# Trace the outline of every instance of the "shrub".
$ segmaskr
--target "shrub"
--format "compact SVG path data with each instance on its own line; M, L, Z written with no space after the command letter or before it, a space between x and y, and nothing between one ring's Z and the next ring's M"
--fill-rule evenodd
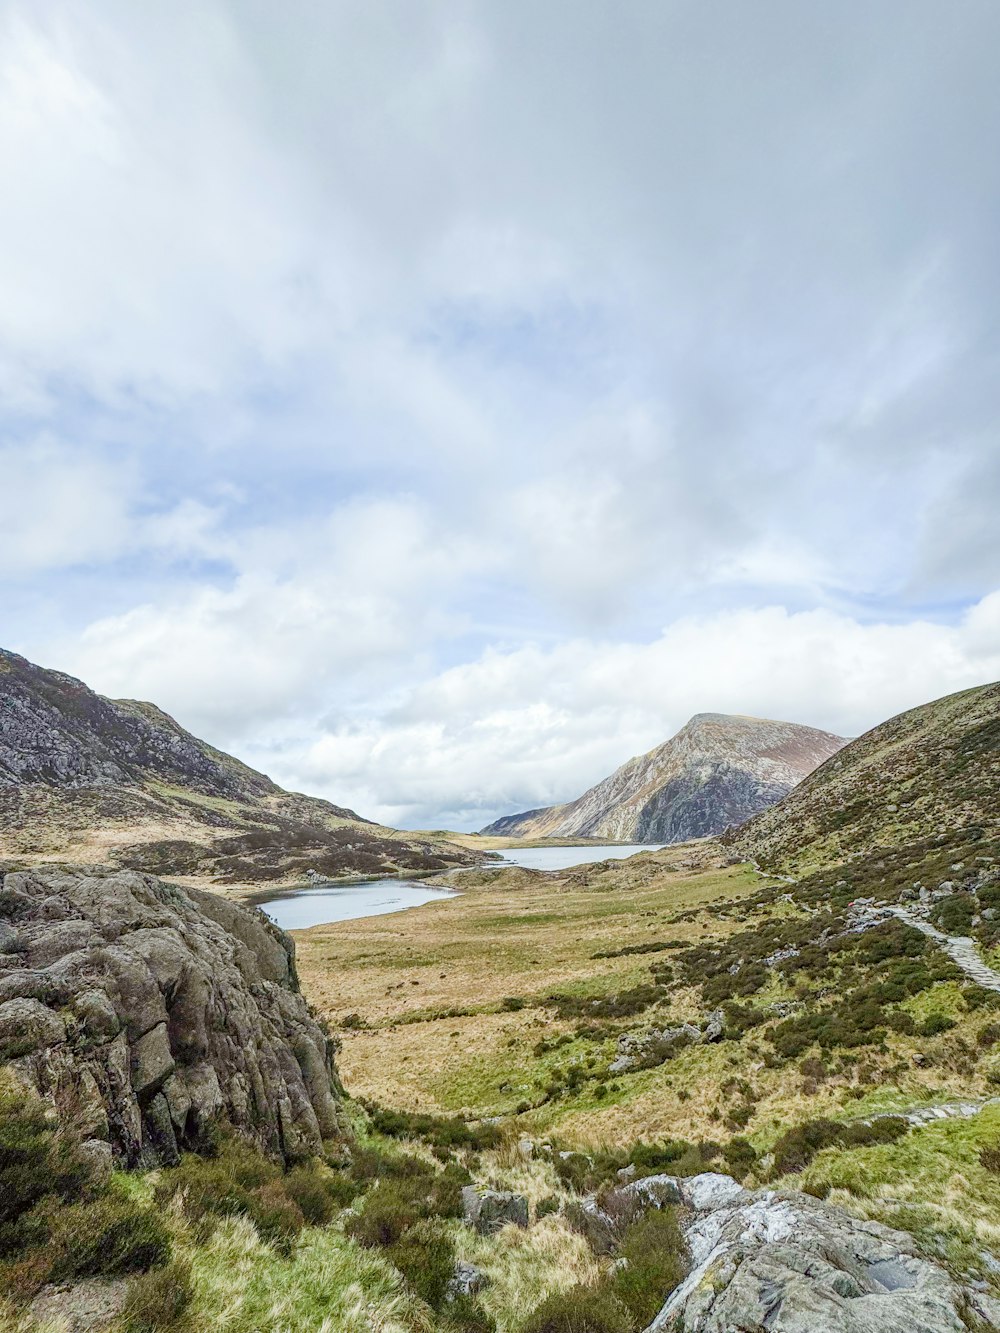
M407 1284L420 1298L435 1309L440 1309L444 1302L448 1285L454 1272L455 1256L453 1241L438 1221L420 1220L410 1226L386 1252L391 1263L399 1270Z
M84 1197L91 1193L92 1170L80 1153L74 1138L50 1123L40 1100L4 1093L0 1097L0 1259L14 1254L23 1248L22 1219L43 1198L49 1197L66 1202Z
M644 984L620 992L597 998L555 993L548 996L545 1001L546 1006L553 1008L559 1017L565 1019L576 1017L613 1018L630 1017L648 1008L662 998L663 990L656 984Z
M525 1008L527 1001L520 997L508 996L501 1001L501 1009L506 1012L516 1012Z
M960 891L940 901L932 911L932 919L946 934L966 936L971 935L973 918L977 909L976 899L970 894Z
M176 1195L180 1197L185 1214L208 1235L215 1218L237 1215L246 1216L253 1222L263 1240L286 1252L305 1223L303 1212L285 1184L291 1179L293 1188L304 1196L314 1193L305 1186L306 1174L316 1169L304 1166L284 1177L280 1167L252 1146L231 1137L221 1139L216 1156L208 1159L189 1154L184 1157L179 1166L163 1172L156 1189L157 1200L162 1204Z
M986 1146L981 1150L979 1159L982 1166L989 1171L996 1174L1000 1174L1000 1141Z
M404 1234L419 1221L430 1218L458 1217L462 1215L461 1188L470 1181L469 1173L452 1165L439 1172L420 1159L411 1158L407 1161L415 1168L399 1175L383 1177L367 1195L360 1213L348 1219L344 1229L359 1243L369 1248L387 1248L395 1245Z
M544 1300L522 1326L520 1333L632 1333L633 1323L628 1311L606 1284L578 1284L563 1292L554 1293Z
M496 1324L494 1319L482 1306L476 1297L458 1295L445 1306L442 1328L448 1333L496 1333Z
M757 1163L758 1155L756 1151L747 1139L740 1137L734 1137L723 1147L722 1155L729 1172L735 1179L742 1181Z
M100 1199L60 1207L42 1203L32 1217L44 1221L53 1280L98 1275L116 1276L143 1271L166 1262L170 1254L170 1237L158 1214L143 1209L130 1199L109 1193Z
M940 1012L929 1014L920 1028L920 1035L928 1037L938 1035L956 1026L955 1020Z
M387 1109L369 1101L364 1104L374 1130L389 1137L400 1139L417 1139L434 1146L453 1148L468 1148L478 1152L495 1147L502 1136L497 1125L484 1124L470 1125L458 1115L449 1117Z
M44 1282L79 1276L124 1275L164 1263L169 1258L170 1238L158 1215L125 1197L108 1184L96 1180L72 1133L49 1122L40 1100L0 1091L0 1288L19 1300L30 1297Z
M826 1119L816 1119L791 1128L776 1141L773 1149L774 1173L778 1175L803 1170L817 1153L826 1147L838 1145L848 1149L893 1142L909 1131L910 1126L904 1118L895 1116L883 1116L869 1123L843 1124Z
M724 972L705 981L702 986L702 995L707 1004L714 1005L737 996L747 996L759 991L767 982L767 969L763 964L754 962L744 965L735 973Z
M175 1259L170 1263L133 1279L129 1285L121 1320L121 1333L156 1333L176 1326L187 1310L193 1296L189 1265Z
M665 1207L648 1213L627 1227L618 1252L625 1264L617 1269L612 1284L614 1294L631 1314L638 1327L645 1328L654 1318L668 1296L683 1279L688 1268L688 1254L674 1208Z
M906 1035L910 1035L916 1032L917 1026L915 1021L909 1013L903 1010L894 1010L887 1015L887 1024L895 1032Z
M425 1213L425 1209L414 1196L414 1191L402 1181L383 1181L367 1195L361 1213L346 1220L345 1232L366 1248L388 1248L396 1244L407 1230L416 1224Z
M296 1167L286 1175L282 1183L288 1196L297 1206L306 1222L311 1225L326 1225L333 1216L342 1193L333 1182L338 1180L338 1176L323 1177L315 1167L301 1165Z
M561 1201L557 1195L548 1195L539 1200L536 1206L536 1219L541 1221L544 1217L556 1214L560 1211L561 1205Z

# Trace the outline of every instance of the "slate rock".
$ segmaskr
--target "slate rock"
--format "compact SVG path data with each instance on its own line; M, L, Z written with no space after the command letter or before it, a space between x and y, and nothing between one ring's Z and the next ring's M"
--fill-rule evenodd
M457 1299L472 1297L476 1295L487 1286L489 1280L486 1274L475 1265L463 1260L457 1260L455 1265L453 1274L447 1285L445 1296L446 1302L453 1302Z

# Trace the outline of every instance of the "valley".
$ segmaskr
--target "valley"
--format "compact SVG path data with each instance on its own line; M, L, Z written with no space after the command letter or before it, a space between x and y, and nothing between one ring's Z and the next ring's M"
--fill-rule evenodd
M997 1327L1000 1308L1000 830L996 809L995 686L896 717L840 750L783 800L733 833L651 847L468 835L479 864L348 887L322 881L277 900L292 909L354 893L351 914L287 934L236 898L125 867L8 865L0 874L0 1184L15 1200L13 1229L0 1230L0 1329L12 1333L84 1333L204 1333L220 1325L240 1333L614 1333L720 1333L763 1326L798 1333L819 1308L835 1333L953 1333ZM382 886L389 896L382 915L356 915ZM399 911L405 888L437 899ZM88 1300L103 1312L77 1319Z

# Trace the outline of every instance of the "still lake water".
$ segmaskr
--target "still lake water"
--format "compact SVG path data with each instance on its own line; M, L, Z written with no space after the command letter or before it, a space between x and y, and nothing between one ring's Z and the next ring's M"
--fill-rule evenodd
M258 905L284 930L296 930L343 920L393 913L431 902L456 896L453 891L430 887L420 881L388 878L355 884L329 884L297 890ZM638 845L559 847L508 849L503 852L504 861L489 863L494 865L515 864L526 868L550 871L607 859L621 859L642 851L656 850L657 844ZM457 888L462 873L457 871L454 877Z

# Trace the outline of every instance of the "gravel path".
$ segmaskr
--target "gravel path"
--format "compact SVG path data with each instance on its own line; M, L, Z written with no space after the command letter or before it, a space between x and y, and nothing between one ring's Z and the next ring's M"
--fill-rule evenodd
M949 955L957 966L979 986L1000 993L1000 974L988 966L981 958L972 939L967 937L952 937L945 934L923 919L903 907L895 906L888 909L897 917L936 941Z

